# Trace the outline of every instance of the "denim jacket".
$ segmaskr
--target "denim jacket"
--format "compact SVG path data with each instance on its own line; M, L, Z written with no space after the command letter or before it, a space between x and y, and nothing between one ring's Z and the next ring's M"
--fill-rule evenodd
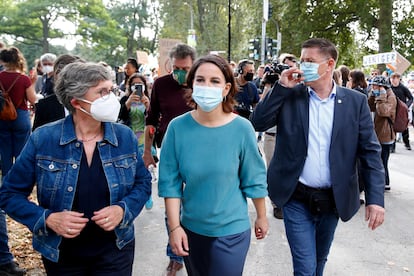
M3 184L0 190L0 206L9 216L28 227L33 233L33 248L52 261L57 262L59 258L59 248L62 238L46 226L45 220L50 213L71 210L75 194L83 148L82 143L76 137L72 115L63 119L41 127L32 134L8 175L3 180ZM120 224L115 228L116 244L120 249L130 242L134 240L134 227L133 223L151 194L151 175L145 167L141 156L138 152L138 144L134 133L127 127L120 124L110 123L103 123L104 129L104 139L97 145L104 172L106 176L110 193L110 205L120 205L124 211L124 217ZM37 190L38 205L27 199L36 184Z

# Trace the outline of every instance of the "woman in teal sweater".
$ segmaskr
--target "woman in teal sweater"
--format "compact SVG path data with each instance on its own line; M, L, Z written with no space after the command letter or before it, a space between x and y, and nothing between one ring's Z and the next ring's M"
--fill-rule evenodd
M266 172L264 162L259 153L253 128L249 121L233 113L234 97L237 90L232 72L225 60L218 56L210 55L201 58L195 62L188 75L187 82L192 91L190 102L195 105L195 109L178 117L171 121L164 139L160 157L159 180L159 194L165 201L170 237L169 241L174 253L184 257L186 268L189 275L242 275L245 260L250 242L250 221L248 215L247 197L252 198L257 214L254 228L256 238L261 239L266 236L268 229L265 206L265 199L267 195Z

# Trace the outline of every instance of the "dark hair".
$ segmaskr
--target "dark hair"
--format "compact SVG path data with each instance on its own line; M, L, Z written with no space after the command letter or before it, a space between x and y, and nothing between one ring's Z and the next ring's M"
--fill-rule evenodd
M363 88L367 88L367 82L366 82L364 73L362 71L358 70L355 69L350 72L350 76L352 80L351 84L351 88L359 87Z
M241 71L243 71L246 65L249 64L254 64L254 62L252 60L244 59L239 61L237 70L239 74L240 73L241 75Z
M340 65L338 68L338 69L341 73L342 81L343 86L346 86L346 84L349 80L350 69L345 65Z
M322 38L311 38L303 43L302 46L303 50L305 48L318 48L320 53L326 56L326 57L330 57L334 59L336 63L338 56L338 51L335 45L330 41L326 39Z
M201 65L205 63L210 63L216 65L220 69L224 76L226 83L230 83L231 85L228 95L225 98L222 104L224 112L229 113L233 112L233 107L235 103L234 97L237 92L236 87L235 79L234 78L233 73L227 61L223 58L217 55L207 55L200 58L195 61L188 74L187 79L187 84L190 89L191 87L190 97L192 93L193 84L196 72ZM189 99L189 105L195 108L196 103L191 99Z
M128 63L130 64L136 68L136 71L137 73L140 66L136 59L134 58L128 58L127 61L127 65Z
M4 66L8 68L9 69L20 71L22 73L26 72L27 68L26 60L25 59L23 55L17 47L11 46L11 47L4 49L3 48L0 52L0 60L2 60L4 64Z
M194 61L196 57L196 53L194 48L186 44L181 43L177 43L169 52L169 58L171 59L175 58L176 59L184 59L188 56L190 56L192 60L193 61Z
M131 87L132 81L133 79L137 78L141 79L145 87L144 95L145 94L148 98L149 96L148 88L145 76L139 73L133 73L128 79L128 83L129 91L131 91Z
M56 76L59 75L59 74L65 66L71 63L78 62L85 62L85 60L84 60L78 56L74 55L66 54L62 54L55 60L54 65L54 75L56 80Z
M341 77L341 81L342 79L342 75L339 69L335 69L333 72L333 78L336 84L341 86L343 85L342 81L341 83L339 82Z

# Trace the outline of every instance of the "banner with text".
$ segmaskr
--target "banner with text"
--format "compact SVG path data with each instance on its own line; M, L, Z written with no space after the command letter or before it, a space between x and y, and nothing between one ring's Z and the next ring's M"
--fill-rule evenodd
M364 66L368 66L378 64L386 64L388 68L397 73L402 74L411 64L407 59L397 52L393 51L394 52L378 53L380 54L368 55L363 57L363 64Z

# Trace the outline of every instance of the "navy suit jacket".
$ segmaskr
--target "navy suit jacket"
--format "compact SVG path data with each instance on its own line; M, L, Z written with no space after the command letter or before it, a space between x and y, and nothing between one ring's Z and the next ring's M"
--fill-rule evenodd
M356 161L358 157L361 162L361 172L365 185L366 205L375 204L384 207L384 196L385 176L381 158L381 147L375 134L366 96L358 92L337 86L334 110L334 117L329 157L332 186L337 210L340 217L343 221L349 220L358 210L360 206L359 198L358 175L356 168ZM309 94L305 85L300 84L292 88L286 88L277 83L274 87L256 107L250 118L252 123L257 131L263 131L277 124L277 134L275 151L268 169L268 186L270 199L278 206L282 207L289 201L296 187L307 157L309 122Z

